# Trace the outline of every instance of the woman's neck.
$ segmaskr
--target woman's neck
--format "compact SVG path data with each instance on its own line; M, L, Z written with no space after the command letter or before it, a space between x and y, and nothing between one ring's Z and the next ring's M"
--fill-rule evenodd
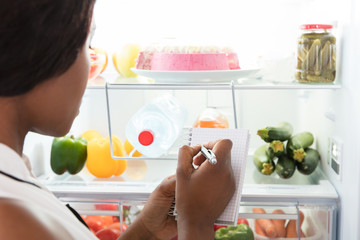
M26 135L28 131L24 125L25 120L21 114L21 110L19 106L17 97L0 97L0 142L8 146L18 153L21 157L22 154L24 141Z

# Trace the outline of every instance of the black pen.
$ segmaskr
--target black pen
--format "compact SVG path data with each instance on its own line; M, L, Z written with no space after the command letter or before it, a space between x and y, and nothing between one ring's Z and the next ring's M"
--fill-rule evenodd
M217 164L217 160L215 155L213 151L209 149L205 148L201 143L201 148L200 150L201 152L209 162L209 163L213 165Z

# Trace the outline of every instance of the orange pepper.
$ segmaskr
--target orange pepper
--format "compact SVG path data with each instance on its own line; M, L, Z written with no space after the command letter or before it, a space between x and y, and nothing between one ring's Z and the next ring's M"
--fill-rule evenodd
M111 157L110 150L110 138L108 137L106 138L100 137L92 139L88 142L87 151L87 158L86 165L90 173L95 176L99 178L108 178L114 175L117 176L121 175L126 169L127 165L127 160L115 160ZM114 136L112 137L113 147L113 152L115 156L125 156L125 149L121 141L118 137Z

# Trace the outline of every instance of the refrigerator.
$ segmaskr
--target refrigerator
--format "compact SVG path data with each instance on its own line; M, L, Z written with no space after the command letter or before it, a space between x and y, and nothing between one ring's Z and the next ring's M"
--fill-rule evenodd
M96 29L91 41L91 46L104 49L108 53L107 65L104 71L90 81L85 92L79 114L69 133L78 136L90 129L97 130L103 137L116 135L124 143L126 136L126 125L139 109L160 95L167 93L177 98L187 109L187 120L178 137L167 153L155 158L144 157L112 156L116 159L127 159L128 165L123 175L106 178L98 178L89 173L86 167L76 175L56 175L49 166L52 137L29 133L25 141L24 152L30 159L35 175L61 200L70 204L82 215L101 215L118 216L121 222L131 224L145 203L149 195L163 178L176 173L177 153L180 146L187 143L187 132L194 124L204 109L213 108L220 112L228 121L230 128L244 128L249 130L251 135L244 183L238 217L247 219L257 239L270 239L257 234L254 229L255 219L278 219L283 217L272 213L276 209L282 209L286 214L286 221L298 219L300 211L306 215L302 227L306 237L301 239L360 239L360 218L359 197L360 189L358 140L360 116L360 81L360 70L357 65L360 58L360 34L360 3L355 0L271 0L238 1L234 0L213 1L113 0L96 2L94 16ZM221 46L229 47L238 54L241 70L251 69L255 71L224 79L201 81L192 80L190 75L184 78L176 74L167 76L153 75L151 79L141 76L125 76L119 73L113 61L113 54L123 51L128 44L134 44L143 48L158 44L168 45ZM310 131L316 138L312 146L320 153L321 159L315 171L309 175L303 175L297 171L290 179L282 179L274 173L268 177L257 171L253 163L253 156L256 149L264 143L257 133L258 129L275 125L284 120L292 124L295 133ZM334 25L333 34L336 38L336 77L333 83L298 83L295 78L297 42L300 35L299 25L309 23L325 23ZM263 208L267 214L252 213L252 208Z

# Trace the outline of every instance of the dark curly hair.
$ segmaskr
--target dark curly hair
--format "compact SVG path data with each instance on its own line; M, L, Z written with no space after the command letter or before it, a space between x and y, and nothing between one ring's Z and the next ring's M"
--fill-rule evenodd
M80 49L86 41L90 28L95 0L0 0L0 96L14 96L23 94L31 90L38 84L52 77L58 76L65 72L73 64L77 57Z

